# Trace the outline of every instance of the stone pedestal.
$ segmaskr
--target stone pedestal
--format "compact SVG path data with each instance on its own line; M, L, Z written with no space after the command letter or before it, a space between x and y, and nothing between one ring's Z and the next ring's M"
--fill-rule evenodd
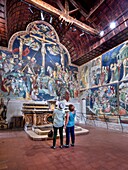
M14 116L11 118L10 127L11 128L15 128L13 129L17 128L15 129L19 128L23 128L24 126L24 121L23 116Z
M6 120L2 120L4 119L0 116L0 129L8 129L8 122Z
M36 126L43 125L52 124L53 118L52 120L52 116L53 112L51 108L50 110L48 104L31 103L24 103L22 109L22 111L24 115L25 122L25 126L30 128L30 126Z

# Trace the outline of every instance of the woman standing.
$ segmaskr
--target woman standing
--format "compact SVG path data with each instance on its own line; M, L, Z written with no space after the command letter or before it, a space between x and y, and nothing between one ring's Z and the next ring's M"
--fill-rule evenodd
M70 104L69 107L69 113L66 114L66 119L65 123L66 129L66 143L65 147L68 148L69 147L70 139L70 133L71 135L71 143L72 141L71 146L74 146L75 142L75 135L74 131L75 119L76 113L74 105Z

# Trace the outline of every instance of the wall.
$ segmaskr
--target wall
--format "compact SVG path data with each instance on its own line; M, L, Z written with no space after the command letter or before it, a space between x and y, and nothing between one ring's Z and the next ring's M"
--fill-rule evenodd
M98 121L104 121L110 123L119 123L128 124L128 70L128 41L127 41L107 52L93 60L83 65L79 68L80 87L81 93L81 99L86 97L86 105L87 115L96 115L91 119L94 119Z
M10 97L9 106L8 110L12 113L7 114L10 115L21 114L22 102L44 102L48 100L64 100L68 101L73 98L77 98L79 93L79 87L77 78L78 70L77 66L71 64L70 56L66 48L60 43L59 38L56 32L52 26L48 23L44 21L34 21L28 25L25 31L21 31L16 33L10 38L8 48L6 49L0 46L0 96L6 100ZM7 117L10 118L10 116Z

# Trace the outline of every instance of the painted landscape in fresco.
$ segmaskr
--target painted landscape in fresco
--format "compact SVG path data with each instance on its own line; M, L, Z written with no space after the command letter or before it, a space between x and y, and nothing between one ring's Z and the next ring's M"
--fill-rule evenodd
M4 50L0 50L0 64L1 68L0 77L1 75L0 84L1 82L0 93L1 97L5 97L9 96L12 98L25 99L29 100L40 101L54 99L62 100L65 99L68 101L70 97L71 98L78 97L79 89L77 77L78 69L76 66L71 65L70 61L70 57L68 52L66 48L59 42L59 39L57 34L51 25L43 21L36 21L29 24L26 31L19 32L14 34L10 40L9 49L12 53Z

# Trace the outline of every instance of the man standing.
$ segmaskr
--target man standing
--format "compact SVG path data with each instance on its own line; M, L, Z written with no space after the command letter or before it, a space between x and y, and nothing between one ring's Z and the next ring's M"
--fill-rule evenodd
M59 104L59 108L54 110L53 117L53 127L54 131L53 140L53 146L50 148L55 149L56 147L56 142L57 132L59 128L60 142L60 148L63 148L63 129L64 125L65 113L64 109L65 107L64 103L60 102Z

